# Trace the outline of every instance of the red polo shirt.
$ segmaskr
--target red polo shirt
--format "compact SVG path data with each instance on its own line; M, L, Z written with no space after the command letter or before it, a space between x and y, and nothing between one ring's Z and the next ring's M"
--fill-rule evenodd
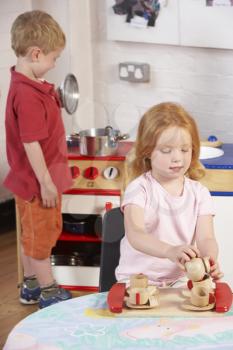
M72 182L67 159L67 150L64 127L62 119L59 98L55 90L53 85L45 81L41 83L34 81L15 71L13 66L11 69L11 81L7 100L5 126L6 128L6 138L7 156L10 169L9 173L4 181L4 185L15 194L26 200L30 200L34 196L40 196L40 186L30 164L24 149L23 143L39 142L42 149L47 166L53 181L56 186L59 193L61 193L70 187Z

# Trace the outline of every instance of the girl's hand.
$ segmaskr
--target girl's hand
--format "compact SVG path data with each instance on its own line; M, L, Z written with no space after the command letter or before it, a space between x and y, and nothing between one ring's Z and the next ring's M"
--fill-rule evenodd
M210 258L210 275L214 281L221 279L224 275L220 270L219 265L218 263L213 260L215 259Z
M191 245L181 245L179 246L173 246L169 249L168 254L168 258L172 261L177 263L179 267L183 270L185 270L184 263L185 265L185 262L189 261L193 258L198 257L200 257L200 253L198 249L195 246Z

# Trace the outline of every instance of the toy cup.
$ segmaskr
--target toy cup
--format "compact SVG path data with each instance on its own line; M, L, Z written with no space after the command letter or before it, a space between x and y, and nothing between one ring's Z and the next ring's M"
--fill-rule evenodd
M206 289L210 292L213 292L214 287L213 284L212 280L208 275L207 277L200 281L194 281L193 283L193 287L202 287Z
M191 291L191 304L196 306L199 307L203 307L208 305L209 303L209 292L206 288L199 286L194 286Z

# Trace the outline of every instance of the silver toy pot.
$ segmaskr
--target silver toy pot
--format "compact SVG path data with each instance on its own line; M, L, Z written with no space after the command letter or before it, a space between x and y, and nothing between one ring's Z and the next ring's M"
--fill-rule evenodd
M93 128L81 131L77 134L76 134L79 138L79 147L81 155L90 156L106 156L116 154L118 146L118 141L125 140L129 138L129 134L121 134L119 130L113 129L110 125L105 128Z

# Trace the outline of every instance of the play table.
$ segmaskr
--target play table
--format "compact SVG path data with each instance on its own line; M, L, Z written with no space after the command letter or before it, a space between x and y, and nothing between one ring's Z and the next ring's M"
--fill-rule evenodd
M156 313L133 313L121 313L115 314L109 311L107 304L107 293L97 293L71 299L43 309L32 314L20 322L10 333L3 350L89 350L93 349L104 350L112 350L129 349L133 350L158 349L169 350L174 349L193 350L191 349L205 350L209 349L224 350L233 349L233 309L225 313L218 313L211 311L198 313L183 311L168 312L164 313L162 309Z

